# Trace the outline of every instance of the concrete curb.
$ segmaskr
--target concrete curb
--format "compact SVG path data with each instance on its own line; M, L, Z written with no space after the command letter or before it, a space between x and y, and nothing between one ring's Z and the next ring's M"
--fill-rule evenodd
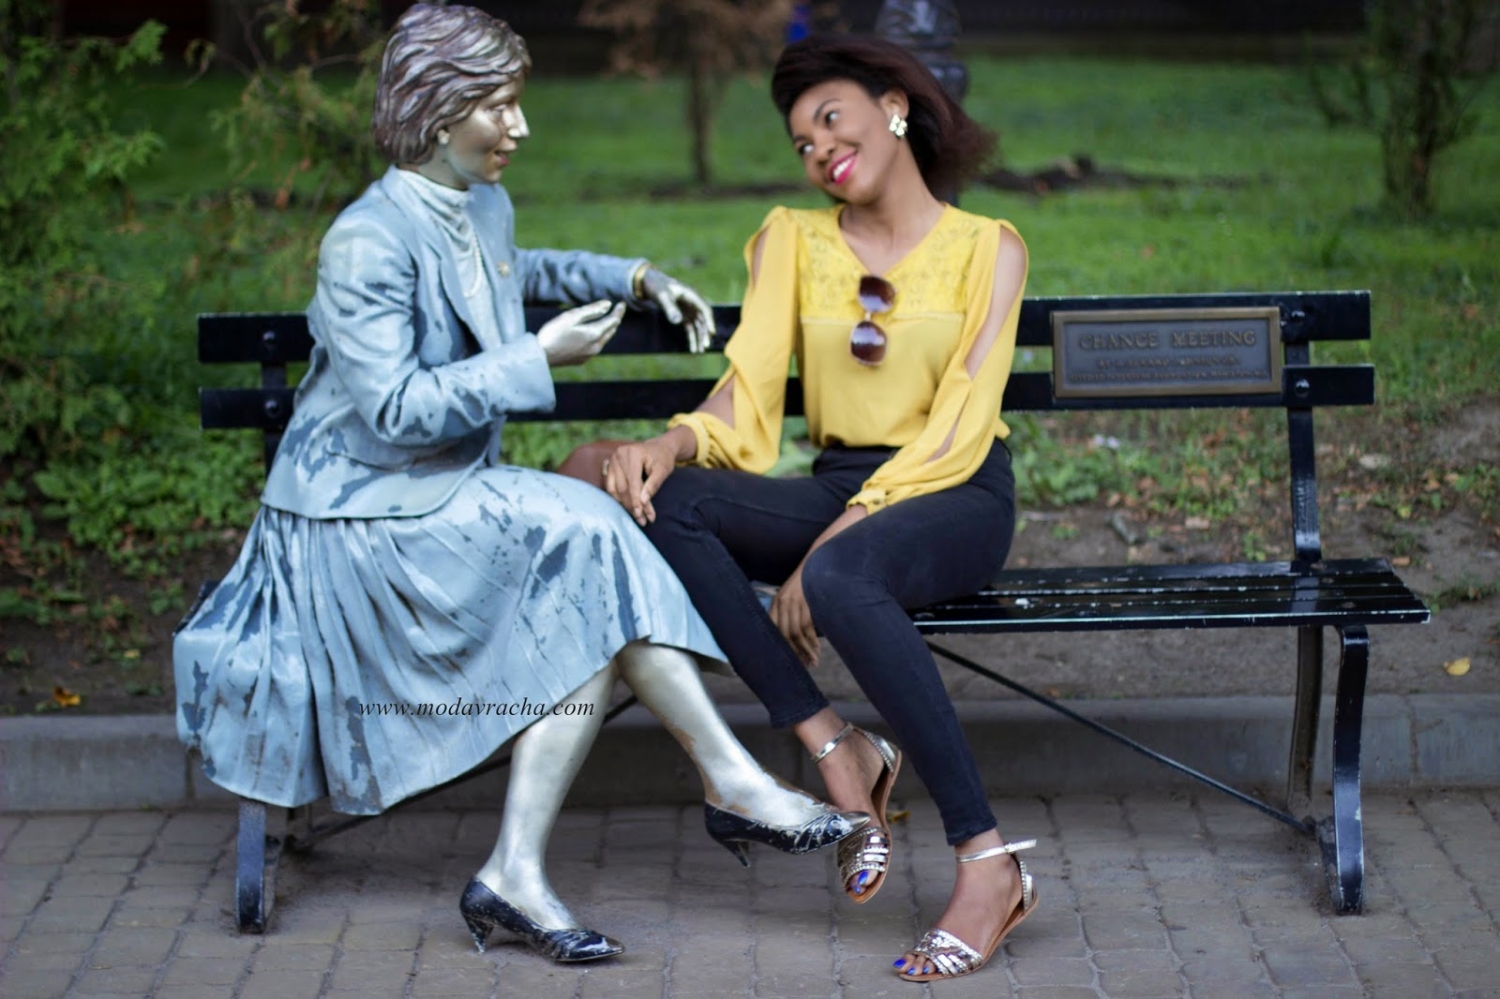
M205 779L180 746L171 716L0 718L0 806L9 811L228 806L236 799ZM989 790L996 795L1103 793L1187 786L1190 780L1029 701L960 702L958 708ZM1285 784L1292 712L1290 697L1236 697L1199 699L1070 701L1066 706L1241 789L1278 789ZM1500 787L1500 696L1384 695L1367 698L1364 715L1362 784L1367 788ZM604 729L569 798L570 804L592 807L701 801L700 783L691 763L649 713L634 707ZM724 713L749 748L773 771L807 787L820 787L812 766L789 734L770 730L760 706L724 705ZM425 800L419 807L447 808L498 807L503 799L504 771L484 776ZM1318 747L1317 780L1328 784L1332 700L1324 699ZM853 722L879 728L878 718L868 704L840 704L839 711ZM924 794L909 767L898 784L897 797Z

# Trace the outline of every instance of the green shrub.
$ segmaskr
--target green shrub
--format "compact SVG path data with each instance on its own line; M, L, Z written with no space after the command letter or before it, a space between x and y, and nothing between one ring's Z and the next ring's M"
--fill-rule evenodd
M44 579L40 566L74 562L79 547L103 548L117 563L141 572L160 568L153 560L193 541L195 527L248 522L258 469L250 442L206 442L181 414L191 347L167 331L185 330L191 321L181 278L154 253L131 260L120 246L146 228L137 218L128 182L162 150L162 142L151 129L119 129L114 101L132 85L134 69L158 62L163 27L149 21L123 43L96 38L55 40L44 33L49 5L25 3L0 7L0 74L0 228L8 235L0 244L0 461L3 465L0 539L15 542L18 572ZM68 543L43 541L33 516L65 521ZM64 599L58 596L43 586L32 594L44 606ZM150 538L153 555L143 562L135 540Z
M148 21L122 45L93 37L60 42L32 32L47 6L28 2L4 7L0 59L5 83L0 98L0 231L0 327L0 458L61 456L128 424L131 412L119 390L93 382L79 359L89 326L109 315L129 292L103 279L96 252L98 232L121 222L131 209L125 180L160 151L160 139L151 131L116 132L107 99L137 65L158 62L162 25Z
M278 172L275 206L286 208L296 188L305 191L311 184L310 201L315 212L327 199L336 203L350 200L377 176L385 164L376 149L369 123L386 35L380 23L380 5L366 0L331 0L310 12L295 0L271 0L260 5L247 34L261 38L266 46L252 45L253 65L240 67L248 79L239 102L212 115L213 126L223 137L237 176L274 169Z

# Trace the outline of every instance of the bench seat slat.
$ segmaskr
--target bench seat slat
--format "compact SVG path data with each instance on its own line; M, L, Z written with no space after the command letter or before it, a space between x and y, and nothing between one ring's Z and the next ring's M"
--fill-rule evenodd
M920 630L929 633L960 631L1140 629L1190 627L1242 627L1335 624L1421 623L1431 614L1383 560L1360 559L1293 567L1292 563L1254 563L1012 571L1004 574L982 592L911 612Z
M1311 564L1285 561L1222 563L1146 564L1127 566L1030 568L1007 569L997 579L1010 588L1028 585L1074 586L1078 584L1138 580L1236 579L1279 578L1291 575L1335 578L1363 575L1386 575L1391 573L1391 565L1383 558L1333 559Z
M1385 603L1400 606L1411 599L1411 594L1393 580L1382 586L1370 586L1354 589L1340 587L1302 590L1293 587L1244 593L1205 591L1195 589L1164 591L1156 589L1136 592L1063 592L1039 595L990 589L945 603L946 607L980 609L996 605L1046 607L1068 612L1133 606L1168 609L1174 606L1189 607L1237 607L1241 608L1319 606L1373 606Z
M1355 576L1335 578L1310 577L1306 576L1247 580L1238 585L1232 580L1204 579L1074 583L1010 586L998 581L993 590L1010 595L1043 598L1065 595L1097 599L1125 597L1147 599L1154 597L1166 598L1172 595L1189 595L1198 599L1262 599L1294 594L1320 596L1335 592L1357 595L1382 592L1397 576L1391 573L1384 576Z
M1180 612L1169 614L1136 613L1111 615L1099 614L1089 617L1031 617L988 615L930 615L912 619L918 631L926 635L951 634L1000 634L1008 632L1062 632L1277 627L1346 627L1352 625L1370 626L1426 623L1427 615L1414 612L1366 613L1352 616L1344 611L1270 615L1186 614Z
M1007 612L997 608L983 614L941 613L931 610L915 615L913 621L919 632L926 634L969 633L1096 631L1331 626L1402 624L1424 624L1429 618L1425 609L1401 608L1372 608L1356 613L1342 609L1310 608L1281 612L1235 613L1205 609L1194 611L1188 608L1103 610L1095 608L1087 614L1072 615Z
M1144 612L1165 615L1213 612L1252 617L1263 614L1298 613L1304 610L1343 611L1355 614L1365 611L1390 612L1413 606L1412 596L1394 585L1380 590L1356 594L1340 591L1309 596L1290 591L1280 594L1241 595L1185 593L1162 594L1158 593L1101 595L1076 594L1047 597L1019 596L1001 591L988 591L938 605L946 613L978 614L993 611L1008 614L1067 616Z

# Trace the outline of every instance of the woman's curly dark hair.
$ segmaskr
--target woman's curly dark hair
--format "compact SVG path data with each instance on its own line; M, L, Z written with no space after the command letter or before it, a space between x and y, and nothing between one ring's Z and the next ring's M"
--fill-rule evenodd
M997 135L977 123L944 91L930 70L902 45L876 38L831 35L810 37L787 46L777 61L771 81L772 99L785 120L795 102L806 90L832 79L846 79L858 84L874 99L894 90L904 93L909 103L907 138L927 187L940 195L953 190L977 173L996 147Z

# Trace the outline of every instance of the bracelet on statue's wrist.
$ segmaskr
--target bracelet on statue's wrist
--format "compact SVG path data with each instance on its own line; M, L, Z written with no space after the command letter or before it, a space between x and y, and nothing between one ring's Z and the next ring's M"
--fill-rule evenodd
M648 261L642 261L634 271L631 278L631 288L633 296L637 301L644 301L646 296L644 284L646 275L653 265Z

